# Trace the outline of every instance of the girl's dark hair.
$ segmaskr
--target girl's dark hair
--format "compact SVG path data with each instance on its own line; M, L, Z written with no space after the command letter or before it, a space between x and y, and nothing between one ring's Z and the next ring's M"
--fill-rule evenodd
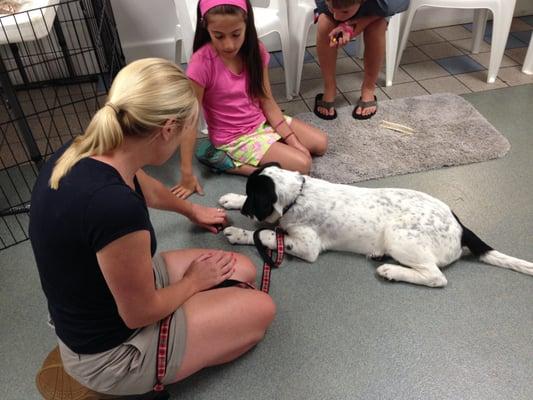
M248 85L248 92L251 97L255 99L261 98L266 96L266 92L263 84L263 62L261 55L257 33L255 26L252 6L249 0L246 0L248 12L246 12L239 7L230 5L224 5L216 6L210 9L202 19L199 4L197 10L197 22L193 46L193 53L212 40L207 29L207 17L210 15L235 15L239 14L243 16L246 26L245 39L238 54L243 58L244 66L249 78Z
M335 8L345 8L358 4L362 3L362 0L327 0L332 7Z

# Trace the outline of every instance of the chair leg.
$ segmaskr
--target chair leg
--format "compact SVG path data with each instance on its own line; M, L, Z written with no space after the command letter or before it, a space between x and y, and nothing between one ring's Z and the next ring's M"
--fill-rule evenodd
M522 70L522 72L529 75L533 74L533 36L530 40L530 41L527 53L524 62Z
M363 59L364 57L365 48L364 39L364 33L362 33L356 38L355 43L355 56L359 59Z
M503 57L512 21L515 0L508 0L508 3L514 3L512 4L507 4L507 3L498 10L493 10L493 28L491 50L487 79L487 83L494 83Z
M398 47L400 34L400 30L401 14L397 14L392 16L389 22L386 33L386 65L385 82L387 87L392 85L395 70Z
M289 102L293 98L292 91L292 81L293 75L292 71L294 67L292 61L290 50L290 44L286 41L291 40L287 32L286 40L285 41L283 35L279 32L282 49L284 63L283 67L284 71L286 92L286 97Z
M299 22L298 26L296 26L295 33L293 33L293 39L294 49L297 49L296 55L296 61L293 66L295 75L294 84L293 83L292 94L298 97L300 90L305 56L306 46L310 28L313 22L313 15L309 14L306 18L302 18ZM302 42L299 42L294 38L300 38Z
M471 50L473 54L478 54L480 51L480 47L482 42L484 38L488 17L489 9L476 9L474 12L473 28L472 29L473 35L472 46Z
M400 43L398 50L396 54L396 59L394 71L396 72L399 67L403 53L405 50L408 39L410 33L413 20L417 10L416 8L409 8L406 12L403 23L403 30L401 30ZM411 7L414 5L411 3Z

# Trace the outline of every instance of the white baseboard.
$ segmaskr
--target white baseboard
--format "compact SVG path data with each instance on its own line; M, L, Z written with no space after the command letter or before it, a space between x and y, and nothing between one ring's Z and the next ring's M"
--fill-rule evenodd
M127 63L137 59L149 57L158 57L170 60L174 60L176 55L176 44L173 37L172 38L164 39L151 41L131 43L123 43L122 46Z

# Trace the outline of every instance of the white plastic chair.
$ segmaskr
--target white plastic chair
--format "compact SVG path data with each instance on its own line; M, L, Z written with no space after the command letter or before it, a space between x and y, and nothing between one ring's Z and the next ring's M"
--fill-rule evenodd
M194 37L196 26L196 13L198 0L174 0L178 23L176 27L176 34L175 38L176 42L181 41L181 54L178 54L177 61L181 64L182 54L187 62L191 59L192 53Z
M489 9L493 15L492 41L490 58L487 79L487 83L494 83L502 60L513 16L516 0L411 0L409 8L405 13L401 38L401 42L397 56L396 70L398 67L408 39L414 17L418 9L422 7L432 7L466 9L474 9L472 53L479 53L480 46L484 36Z
M259 38L263 38L272 33L277 33L280 38L284 63L285 82L287 99L292 99L292 87L291 83L292 73L292 66L290 54L290 41L288 23L286 0L270 0L268 7L253 7L256 30ZM176 39L181 39L183 43L181 47L187 61L189 60L192 54L192 50L196 25L196 15L198 0L174 0L179 23L176 30Z
M530 40L529 46L526 55L522 69L522 72L529 75L533 74L533 35Z
M297 95L300 90L304 60L309 31L314 22L314 10L316 7L314 0L290 0L289 5L289 25L292 41L291 45L294 50L294 68L295 70L293 95ZM396 56L399 40L401 13L395 15L390 19L386 35L386 86L391 86L396 62ZM358 54L363 54L363 48L360 44ZM357 40L362 43L361 39Z

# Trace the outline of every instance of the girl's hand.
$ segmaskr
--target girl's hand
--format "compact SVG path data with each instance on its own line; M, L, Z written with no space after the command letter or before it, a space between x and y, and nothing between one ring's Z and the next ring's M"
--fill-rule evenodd
M223 227L227 225L227 216L225 210L218 208L205 207L198 204L192 203L191 210L191 214L189 218L192 222L206 229L215 234L219 232Z
M286 140L286 144L292 147L293 147L307 155L307 156L311 158L311 155L308 149L304 146L301 143L296 136L297 135L292 135Z
M338 26L332 30L329 34L330 42L330 47L333 47L338 48L343 46L349 42L350 38L349 34L345 31L339 26Z
M189 279L192 283L197 292L209 289L219 284L232 276L235 271L236 258L233 253L221 251L212 251L214 252L205 253L200 256L191 263L184 275L184 279Z
M204 194L203 190L196 177L197 176L190 174L192 175L183 175L180 183L170 189L173 194L179 198L184 199L188 198L192 193L196 192L203 196Z

